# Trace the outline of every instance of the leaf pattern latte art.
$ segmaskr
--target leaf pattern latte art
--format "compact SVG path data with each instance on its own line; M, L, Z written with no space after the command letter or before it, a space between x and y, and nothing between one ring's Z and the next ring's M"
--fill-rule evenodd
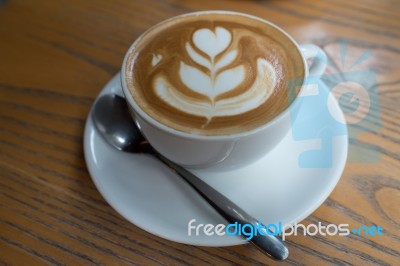
M246 78L246 70L243 64L236 65L231 68L227 68L237 59L239 53L237 49L229 49L233 37L231 32L222 27L216 27L213 31L209 29L197 29L192 36L192 41L194 48L189 40L185 45L185 51L195 64L190 65L180 60L179 76L183 84L190 90L198 94L205 96L208 101L195 100L173 86L166 76L161 75L155 76L153 83L155 87L156 94L169 105L183 112L190 114L207 118L208 122L214 117L219 116L231 116L244 113L256 108L266 101L272 93L276 83L276 74L274 69L270 63L263 58L259 58L254 63L256 67L256 77L253 83L239 94L229 98L218 99L218 96L233 90L242 84ZM153 56L152 65L155 66L162 60L162 56L158 54Z

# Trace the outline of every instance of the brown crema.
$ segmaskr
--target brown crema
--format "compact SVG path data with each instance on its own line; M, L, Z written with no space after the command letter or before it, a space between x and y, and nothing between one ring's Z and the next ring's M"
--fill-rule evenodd
M284 34L274 27L260 20L238 14L222 13L203 13L201 14L178 17L162 23L152 28L144 34L128 56L125 72L126 79L129 90L138 106L153 119L166 126L177 130L193 134L211 136L236 134L253 130L269 122L288 107L295 97L287 95L297 95L298 90L289 87L290 80L301 79L305 76L305 71L302 57L295 44ZM228 114L234 108L241 108L244 104L236 106L231 104L225 108L229 111L219 112L219 107L225 100L234 99L245 93L256 81L260 59L267 61L274 71L274 81L266 100L254 105L250 109L240 113ZM195 68L215 84L215 78L231 69L242 67L244 78L233 88L212 96L197 90L193 90L184 80L181 72L182 64ZM207 29L215 34L217 28L222 28L228 31L231 37L228 45L218 54L212 57L197 46L193 39L194 33L200 29ZM169 82L165 86L167 92L173 92L170 97L179 97L188 102L191 106L212 109L208 114L191 112L187 112L173 104L157 91L156 80L161 77ZM197 55L210 63L211 67L207 67L187 52L189 45ZM228 53L235 50L235 56L230 60L226 60ZM227 63L218 69L214 66L224 59ZM265 84L271 84L271 77L264 76ZM290 88L294 93L288 93Z

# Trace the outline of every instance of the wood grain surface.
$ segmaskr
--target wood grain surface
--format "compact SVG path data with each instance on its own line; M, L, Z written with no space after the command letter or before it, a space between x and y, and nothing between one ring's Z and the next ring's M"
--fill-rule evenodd
M395 0L274 1L194 0L137 1L121 0L112 1L72 0L1 0L0 8L0 265L191 265L400 265L400 131L400 3ZM373 54L354 69L368 68L376 73L378 94L371 102L371 115L365 125L350 125L350 131L361 133L350 138L351 151L357 151L361 154L378 153L381 157L375 162L348 162L340 182L326 202L302 223L348 223L351 227L379 225L384 228L384 236L306 236L290 237L287 242L291 252L289 259L282 263L274 262L249 245L220 248L198 247L174 243L150 234L127 222L108 205L96 189L87 171L83 155L82 137L85 120L95 97L111 77L118 72L125 52L132 42L149 27L171 16L193 11L219 9L239 11L262 17L279 25L301 43L315 43L323 47L331 61L328 73L341 72L341 39L347 42L347 59L352 63L368 50ZM375 132L368 132L368 127L379 127ZM349 112L347 120L353 115ZM343 105L344 109L352 107Z

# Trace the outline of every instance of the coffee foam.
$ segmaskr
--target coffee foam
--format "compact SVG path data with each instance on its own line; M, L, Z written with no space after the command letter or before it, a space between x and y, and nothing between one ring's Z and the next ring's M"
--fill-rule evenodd
M275 28L255 19L239 15L210 13L179 18L168 21L147 32L129 56L126 70L127 84L133 97L142 110L161 123L176 130L203 135L218 135L235 134L253 129L271 120L288 106L286 87L288 79L304 77L304 68L301 56L295 45L283 34Z

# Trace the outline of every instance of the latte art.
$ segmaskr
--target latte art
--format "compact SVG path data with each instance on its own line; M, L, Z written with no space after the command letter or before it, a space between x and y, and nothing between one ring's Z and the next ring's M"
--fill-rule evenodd
M161 123L181 131L204 135L212 135L233 134L253 129L269 121L289 106L285 83L289 78L302 77L304 73L300 54L291 42L277 30L259 21L237 15L219 14L204 14L200 16L183 18L179 21L169 21L146 34L130 57L126 73L129 88L137 104L151 117Z
M180 61L179 77L185 86L190 90L199 94L206 96L206 99L191 99L170 83L167 78L161 74L155 76L154 85L156 94L168 104L185 113L207 117L207 124L214 116L230 116L244 113L258 107L267 100L272 93L276 83L276 74L274 69L269 62L262 58L257 59L256 64L256 78L251 86L245 90L241 90L241 94L227 98L218 99L218 97L237 88L244 82L249 71L245 69L245 65L241 64L234 66L232 64L238 56L237 46L232 49L228 49L232 42L232 34L226 29L221 27L217 27L214 32L208 29L200 29L194 32L192 41L194 48L190 42L186 42L185 46L188 56L196 63L188 66L184 61ZM159 63L162 55L153 55L152 64L154 68ZM199 54L196 50L203 52L206 56ZM199 67L205 67L205 72Z

